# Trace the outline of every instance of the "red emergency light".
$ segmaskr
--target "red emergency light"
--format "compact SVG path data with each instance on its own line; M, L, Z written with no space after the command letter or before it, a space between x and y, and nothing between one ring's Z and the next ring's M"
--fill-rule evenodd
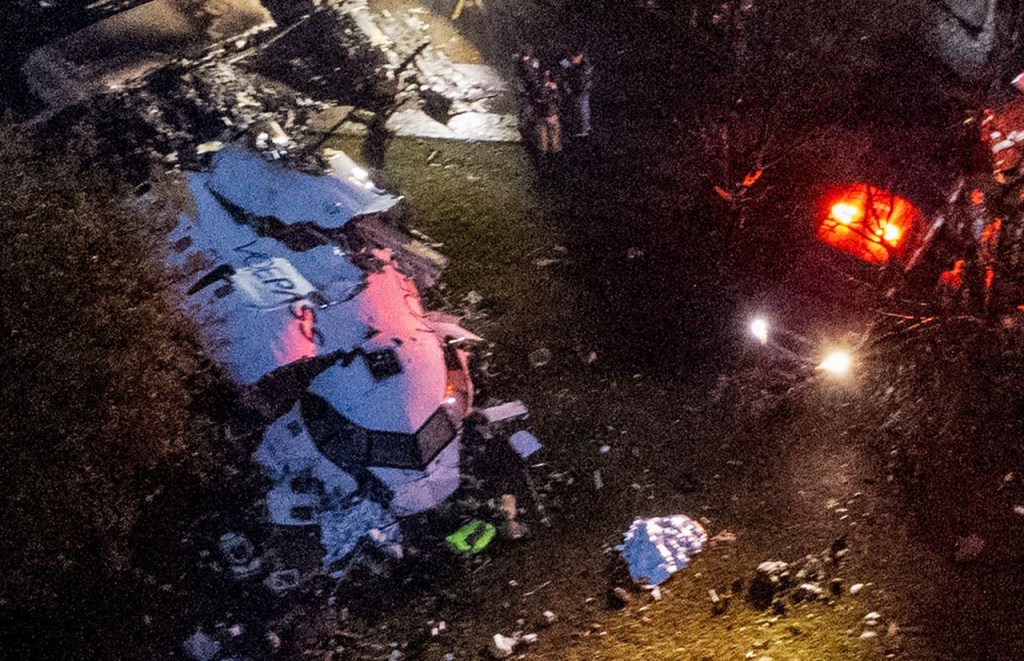
M871 264L884 264L894 257L901 257L911 237L921 222L921 214L909 201L890 192L867 184L859 183L844 187L833 195L826 214L818 228L817 237L825 243Z

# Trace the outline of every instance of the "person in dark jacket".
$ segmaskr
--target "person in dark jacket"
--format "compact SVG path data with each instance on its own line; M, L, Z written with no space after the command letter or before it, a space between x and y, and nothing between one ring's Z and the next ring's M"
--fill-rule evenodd
M576 51L560 62L561 71L562 91L567 104L567 129L571 131L574 137L587 137L591 131L590 97L593 81L593 66L583 51Z
M527 47L515 55L514 62L517 79L517 93L519 112L519 124L521 131L525 134L534 130L536 122L533 112L533 101L541 82L542 71L539 59L533 54L531 47Z
M518 87L517 91L521 97L527 100L531 99L535 94L541 82L543 71L539 60L528 47L521 53L516 55L515 60L515 65L518 82Z

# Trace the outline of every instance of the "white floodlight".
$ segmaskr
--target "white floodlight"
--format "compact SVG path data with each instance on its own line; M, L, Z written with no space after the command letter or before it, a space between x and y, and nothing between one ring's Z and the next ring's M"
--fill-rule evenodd
M826 356L824 360L820 363L819 367L828 372L837 375L845 374L851 366L852 362L850 355L844 351L833 351Z
M767 322L762 318L755 318L750 325L750 330L753 336L759 340L763 344L767 344L768 334L768 329Z

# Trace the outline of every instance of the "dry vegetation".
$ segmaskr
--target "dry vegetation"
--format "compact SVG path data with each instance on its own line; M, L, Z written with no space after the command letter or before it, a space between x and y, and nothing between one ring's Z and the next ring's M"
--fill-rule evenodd
M36 153L11 129L0 134L0 175L5 192L0 231L0 304L3 332L0 463L3 467L3 596L43 596L64 578L83 578L96 567L122 567L126 561L126 536L146 495L154 486L153 471L184 460L196 462L209 435L203 421L192 412L192 391L201 370L189 328L172 303L159 265L163 229L124 204L125 193L112 183L108 172L77 166L74 153Z

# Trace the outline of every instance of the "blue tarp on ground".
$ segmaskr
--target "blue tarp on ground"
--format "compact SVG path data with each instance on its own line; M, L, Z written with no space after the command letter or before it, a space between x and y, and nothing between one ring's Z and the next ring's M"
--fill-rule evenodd
M699 523L684 515L677 515L668 517L636 518L624 535L623 544L617 548L629 567L630 575L635 582L659 586L673 574L688 565L690 556L701 551L707 540L707 533Z

